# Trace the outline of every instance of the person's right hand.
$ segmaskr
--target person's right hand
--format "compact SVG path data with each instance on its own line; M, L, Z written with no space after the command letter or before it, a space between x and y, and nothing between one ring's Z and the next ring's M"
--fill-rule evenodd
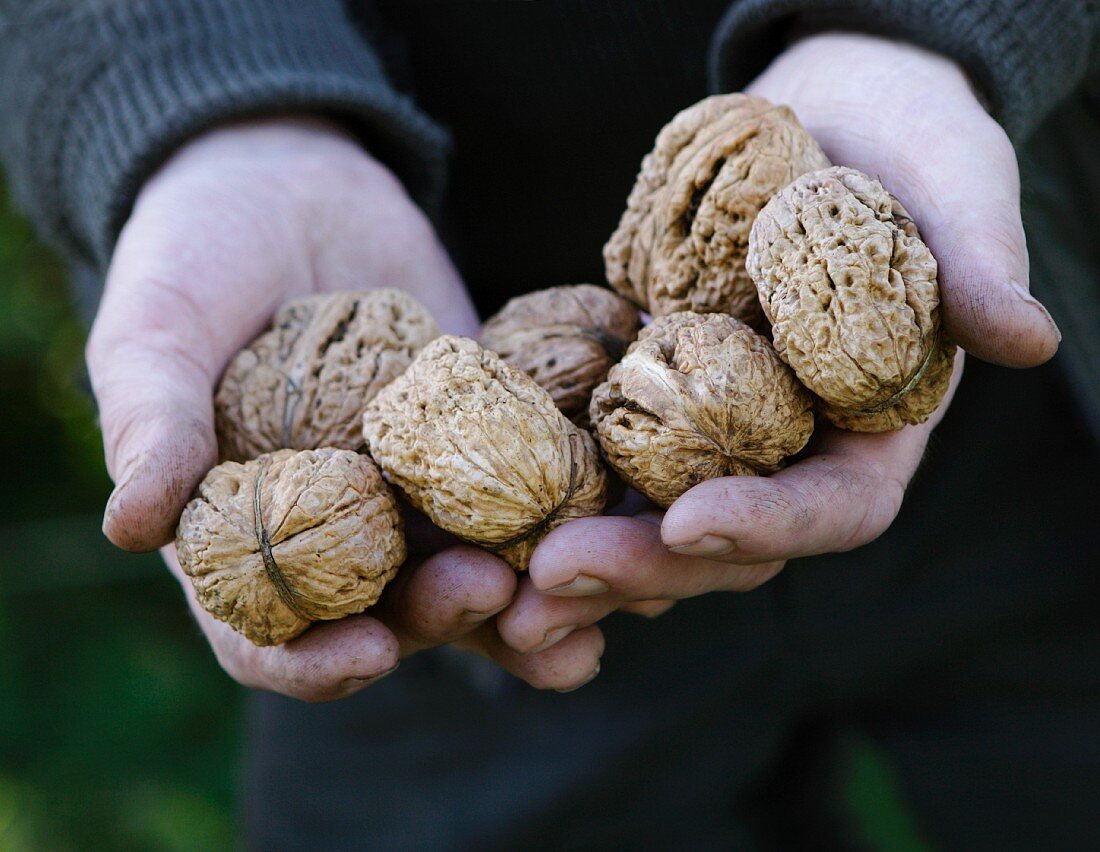
M217 461L212 399L214 387L230 358L263 328L281 302L303 293L397 287L419 299L449 333L476 335L477 317L459 277L424 215L409 199L397 179L340 130L320 120L285 117L209 131L182 148L145 184L121 233L87 349L88 368L100 413L108 470L116 485L105 510L104 533L119 547L136 552L159 548L184 586L197 619L225 670L241 683L312 701L345 697L393 670L401 657L430 646L454 642L489 657L534 686L567 690L588 680L597 669L604 639L595 626L540 654L519 655L501 642L491 617L511 601L517 583L512 569L495 556L463 545L433 549L431 531L409 527L409 562L369 614L314 626L297 639L275 648L258 648L199 608L170 546L180 514L197 483Z

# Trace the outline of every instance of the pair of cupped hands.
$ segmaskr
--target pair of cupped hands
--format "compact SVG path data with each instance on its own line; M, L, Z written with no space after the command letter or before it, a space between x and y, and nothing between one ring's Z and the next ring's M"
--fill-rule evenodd
M178 516L196 484L217 461L211 394L227 362L265 326L280 303L301 293L398 287L418 298L448 332L476 336L479 323L464 286L423 213L411 202L396 178L336 126L311 118L277 117L209 131L180 149L144 186L119 239L86 355L101 418L108 470L116 484L103 519L106 536L124 549L161 551L187 591L192 609L223 668L240 683L316 702L345 697L385 677L410 653L448 643L483 655L535 687L568 691L596 676L605 641L598 622L618 609L656 617L677 600L715 591L748 591L773 578L790 558L854 548L879 536L895 518L933 427L941 419L961 374L960 356L949 397L929 422L893 433L859 435L820 425L805 456L773 476L720 478L697 485L663 514L656 511L575 520L552 531L534 552L528 573L518 576L501 559L473 547L444 541L437 530L409 527L410 559L376 606L360 616L318 624L286 645L260 649L198 607L171 545ZM822 34L792 44L747 90L791 107L833 161L875 175L907 206L940 264L941 298L947 331L969 354L997 364L1024 368L1049 360L1059 344L1059 332L1043 307L1028 293L1028 261L1019 209L1019 177L1013 148L999 125L985 112L960 68L943 58L903 44L858 35Z

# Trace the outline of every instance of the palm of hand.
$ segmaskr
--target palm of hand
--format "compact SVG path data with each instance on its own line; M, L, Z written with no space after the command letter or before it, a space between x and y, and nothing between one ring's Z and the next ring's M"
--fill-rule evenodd
M311 292L399 287L421 300L449 333L476 334L478 320L463 285L425 218L392 175L338 131L322 123L301 120L265 122L215 131L186 146L145 186L117 245L103 301L88 344L88 365L100 412L109 471L117 484L103 521L106 534L124 549L147 550L171 542L179 513L197 482L217 460L212 407L213 388L230 358L268 323L275 309L289 297ZM430 646L456 641L540 686L569 688L591 675L603 645L597 631L545 654L526 658L505 648L489 620L511 600L516 583L513 571L498 558L444 539L420 517L409 524L411 562L369 615L316 626L298 639L277 648L257 648L188 599L223 668L240 682L314 701L346 696L393 670L401 657ZM162 554L185 588L189 587L169 544Z
M1014 151L1003 131L982 109L960 71L948 61L916 49L868 37L825 34L794 45L751 85L748 91L791 106L832 160L879 177L910 211L939 262L943 313L948 334L972 355L1007 366L1033 366L1051 358L1058 344L1058 332L1042 306L1027 294L1027 256L1019 210L1019 183ZM961 352L947 399L928 423L887 434L855 434L821 424L802 459L768 478L731 477L702 483L680 498L663 517L654 511L631 517L583 519L555 530L537 550L513 604L498 617L502 636L517 649L531 648L545 636L565 636L631 601L682 598L717 590L746 591L773 577L793 557L854 548L879 536L892 523L933 428L942 418L961 376Z

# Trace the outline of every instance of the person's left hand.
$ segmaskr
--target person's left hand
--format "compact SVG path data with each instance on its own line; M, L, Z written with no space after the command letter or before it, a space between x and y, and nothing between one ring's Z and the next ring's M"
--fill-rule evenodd
M1027 293L1028 262L1019 210L1019 179L1013 148L1002 130L983 110L961 71L950 61L910 46L864 36L827 34L804 39L781 56L748 90L778 103L789 103L832 160L879 177L910 211L939 262L943 319L950 336L974 356L1006 366L1029 367L1050 359L1060 337L1044 308ZM963 356L960 350L948 396L928 422L888 434L858 434L820 423L805 456L770 477L729 477L704 482L683 495L667 512L575 520L554 530L536 550L513 603L497 617L500 634L517 652L541 651L625 605L642 614L659 614L676 600L713 591L749 591L775 576L789 558L853 549L878 537L893 522L932 431L943 416L961 376ZM860 62L837 61L858 55Z

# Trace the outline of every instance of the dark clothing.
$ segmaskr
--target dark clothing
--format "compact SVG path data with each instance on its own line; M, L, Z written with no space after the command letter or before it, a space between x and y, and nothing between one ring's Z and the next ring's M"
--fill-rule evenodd
M427 654L413 657L390 679L343 702L316 708L268 694L253 704L247 793L250 835L256 849L834 849L856 848L831 748L836 731L858 731L890 754L918 830L935 848L977 850L1091 850L1100 848L1100 737L1100 625L1095 615L1100 586L1096 485L1100 459L1079 422L1065 418L1067 391L1053 366L1018 373L973 362L893 528L860 551L791 562L779 576L749 595L718 595L682 602L655 622L619 615L604 622L607 641L601 675L569 696L538 692L516 682L494 694Z
M1100 437L1100 242L1095 239L1100 128L1095 99L1079 86L1096 65L1097 7L1087 2L836 0L443 3L411 0L341 5L331 0L90 0L30 3L0 39L0 139L18 198L46 232L87 270L102 270L137 187L158 161L196 130L245 114L296 108L336 112L355 124L369 148L395 168L423 204L434 209L479 308L490 311L513 293L570 281L603 280L599 248L616 223L640 160L661 123L712 88L741 87L779 49L788 26L835 25L900 35L948 52L963 62L1022 150L1034 285L1067 335L1056 365L1018 374L973 363L893 529L860 551L794 563L759 591L684 601L657 622L612 617L601 677L572 695L541 694L511 679L460 669L447 651L416 655L394 677L347 701L321 708L258 695L252 716L248 811L252 842L262 849L566 847L820 848L847 843L828 744L845 727L875 738L895 760L922 833L948 849L1100 848L1091 813L1100 796L1096 731L1100 722L1100 636L1092 610L1098 589L1100 445L1089 438L1090 422ZM442 193L446 132L452 140L449 191ZM416 107L394 87L416 92Z

